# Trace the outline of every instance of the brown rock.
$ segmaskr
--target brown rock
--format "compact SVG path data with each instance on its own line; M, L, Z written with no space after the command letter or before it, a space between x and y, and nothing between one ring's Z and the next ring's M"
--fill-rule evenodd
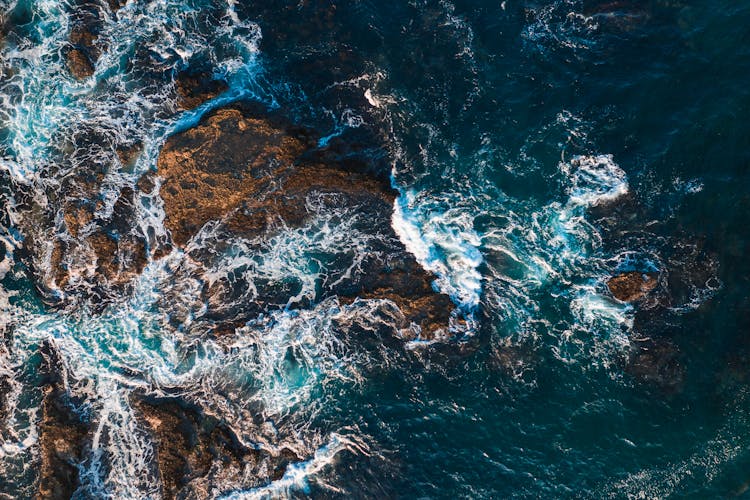
M36 498L40 499L61 498L70 498L79 485L78 471L76 464L82 461L89 428L73 410L67 396L61 372L64 368L58 354L50 344L44 344L41 349L44 361L42 369L49 381L44 389L41 420L39 424L39 447L41 464Z
M658 283L658 273L625 272L612 278L606 284L614 297L623 302L634 302L642 299L657 287Z
M93 220L93 213L90 206L86 200L71 200L66 206L64 210L63 217L65 223L68 230L73 237L77 238L81 229L83 228Z
M98 59L98 52L95 44L98 37L90 31L92 23L93 24L99 21L97 20L87 19L85 20L81 19L71 30L69 37L69 42L73 45L79 47L81 51L89 52L93 56Z
M71 30L69 36L70 48L66 53L67 66L73 75L80 80L89 77L94 74L94 67L101 54L102 48L98 42L98 34L102 28L104 16L103 9L108 8L96 0L77 0L72 4L71 21ZM116 3L117 0L110 0Z
M88 56L81 49L73 48L68 51L66 60L68 68L73 75L74 76L79 79L88 78L94 74L94 67Z
M125 171L131 171L139 155L142 151L143 144L137 143L130 145L119 147L116 152L122 166Z
M432 288L433 276L420 267L410 254L401 255L401 260L396 268L393 261L387 269L378 268L369 270L353 290L337 290L345 303L353 300L358 297L366 299L388 299L398 305L404 317L405 323L400 326L406 329L412 322L420 327L422 340L433 339L438 330L446 328L454 305L446 295L436 293Z
M151 435L155 445L157 462L165 499L182 498L208 498L211 487L239 487L253 487L261 485L281 476L290 462L299 460L295 455L282 452L277 456L271 456L268 452L249 448L243 445L230 427L215 418L205 414L200 408L175 398L148 398L135 396L132 402L140 414L142 423ZM251 475L243 474L249 470L253 471Z
M134 225L137 220L135 208L136 194L132 187L123 187L110 215L106 217L97 212L101 207L94 201L98 196L98 188L79 182L75 186L87 185L83 192L76 192L68 183L62 183L57 195L62 206L55 210L56 199L50 201L45 214L33 204L23 200L18 204L23 208L24 217L19 225L25 235L24 248L29 257L42 292L50 303L57 303L69 295L74 296L78 286L83 282L88 282L80 289L88 292L95 290L101 299L111 295L119 295L143 269L152 255L163 247L159 242L148 243L147 238ZM61 212L62 226L56 227L55 220L57 211ZM107 300L101 300L97 303L101 306L106 306Z
M109 8L113 13L118 11L121 8L126 5L127 1L128 0L107 0L107 4Z
M134 191L128 187L124 187L114 207L112 217L108 220L94 220L93 207L88 203L84 202L71 210L64 213L64 219L71 235L79 239L80 244L88 245L92 249L96 259L97 281L100 285L106 283L112 286L124 285L143 270L148 260L146 240L132 230L131 226L134 216ZM94 228L85 235L79 235L80 228L94 221Z
M186 71L178 74L175 82L178 99L178 107L183 110L188 110L196 108L205 102L219 95L228 89L226 81L213 79L210 74L204 72L196 73Z
M238 208L226 221L226 226L236 234L254 236L262 233L272 221L280 219L292 227L300 226L308 216L306 205L307 195L314 192L322 194L327 193L343 194L349 197L368 197L368 202L382 205L382 209L389 211L394 199L394 194L389 190L383 190L379 181L367 175L354 172L348 172L334 166L316 164L314 165L301 165L284 173L279 180L279 186L262 197L243 201Z
M169 229L176 244L182 247L206 222L222 220L247 202L253 203L283 172L291 167L296 157L304 151L305 145L298 139L265 121L252 118L245 118L239 110L229 108L217 111L196 127L170 138L164 146L158 159L158 173L164 180L160 193L163 200L166 214L165 226Z

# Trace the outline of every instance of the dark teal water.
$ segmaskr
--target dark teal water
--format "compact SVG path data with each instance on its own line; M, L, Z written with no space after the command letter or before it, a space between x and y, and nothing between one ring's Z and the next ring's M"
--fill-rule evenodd
M93 85L81 87L57 77L56 24L61 17L54 2L0 4L19 26L6 43L0 60L13 76L2 87L3 170L13 179L32 177L47 154L54 158L54 134L85 120L143 139L148 146L136 169L150 169L165 135L194 123L205 111L239 99L253 99L321 132L322 142L375 144L367 153L389 170L400 194L393 226L422 263L440 277L437 283L473 319L470 333L443 343L402 347L361 338L339 350L318 345L301 371L283 364L288 331L296 331L296 316L280 318L264 335L271 372L205 351L194 362L214 374L223 363L264 390L264 401L278 428L310 421L301 438L313 454L335 434L356 441L301 480L247 495L431 498L719 498L744 494L750 477L750 341L750 228L750 124L750 5L729 1L379 2L216 2L196 0L158 5L130 3L112 26L113 53L98 63ZM137 354L116 346L135 321L147 333L159 311L132 298L100 319L44 310L19 270L3 279L5 290L23 289L3 315L17 326L20 351L51 335L95 354L89 359L70 346L69 365L99 382L100 391L128 389L110 374L112 363L154 366L147 380L188 386L196 380L146 336ZM229 91L195 112L174 115L162 110L158 86L186 61L185 52L231 82ZM658 300L631 307L611 299L604 284L611 275L628 270L659 272ZM632 358L646 339L667 346L669 366L649 364L647 378L632 369ZM305 324L327 341L325 320L331 313L324 304L309 311ZM22 455L5 435L0 460L9 465ZM124 119L110 112L118 106L128 110ZM139 47L146 53L139 73ZM127 53L134 66L118 62Z

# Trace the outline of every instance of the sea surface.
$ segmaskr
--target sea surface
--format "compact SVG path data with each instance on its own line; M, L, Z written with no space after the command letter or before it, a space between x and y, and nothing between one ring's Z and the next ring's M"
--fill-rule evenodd
M13 499L33 496L40 402L38 346L52 341L75 381L72 385L96 424L93 448L80 468L79 498L159 498L159 483L148 472L152 451L139 435L128 394L144 387L182 392L212 405L220 392L226 421L240 426L249 407L261 413L259 435L244 436L260 446L281 440L293 444L301 460L282 477L258 488L221 491L221 498L724 498L743 495L750 484L750 118L750 2L722 0L370 1L131 0L104 20L98 40L107 42L89 78L75 79L66 68L71 3L61 0L0 0L0 178L3 210L0 228L0 325L7 339L0 351L0 373L10 378L10 413L0 431L0 491ZM321 253L367 252L368 244L340 219L325 221L324 230L278 234L262 253L245 258L242 270L261 279L293 279L309 306L268 309L227 346L212 338L186 339L184 329L163 319L172 313L164 290L190 295L193 285L173 274L181 251L149 261L134 288L101 311L82 299L62 307L41 293L23 253L22 219L30 214L16 208L20 190L43 199L76 163L110 154L94 145L73 152L65 141L84 129L111 143L143 145L131 169L108 171L101 206L111 206L122 186L151 170L167 136L194 126L208 112L238 101L250 101L319 133L321 143L381 140L371 153L389 165L392 185L398 192L391 223L404 245L435 278L434 289L449 295L465 320L448 340L393 343L341 338L330 323L356 311L331 297L315 300ZM176 111L172 90L176 71L200 64L229 88L192 111ZM618 302L608 291L607 279L626 271L658 273L659 285L652 299L637 303ZM165 234L163 210L152 200L142 200L137 223L158 235ZM632 369L643 342L665 347Z

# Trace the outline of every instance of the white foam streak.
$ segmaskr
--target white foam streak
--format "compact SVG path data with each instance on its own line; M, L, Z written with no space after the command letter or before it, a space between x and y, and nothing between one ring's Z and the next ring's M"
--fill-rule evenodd
M297 493L310 494L310 481L314 479L316 475L333 465L338 454L345 451L361 454L368 454L366 445L352 438L340 434L334 433L327 444L317 450L312 458L306 461L290 465L281 479L274 481L266 486L247 491L237 492L221 497L222 500L253 500L287 498L292 498Z
M128 392L123 390L112 380L102 380L97 388L97 394L106 396L97 400L97 414L98 418L92 441L91 455L80 471L82 488L78 492L91 497L143 498L158 495L159 485L153 470L154 454L153 445L140 427L128 402Z
M394 204L392 225L396 233L409 251L413 254L424 268L436 274L438 278L436 284L437 289L451 296L458 305L468 311L473 310L479 303L482 290L482 278L478 268L483 259L479 247L481 242L479 235L473 230L473 217L464 209L457 207L450 207L450 201L436 199L412 190L403 190Z
M377 258L377 253L370 250L369 242L374 236L366 234L356 228L360 218L351 210L332 210L319 207L321 200L310 200L307 204L308 211L318 214L305 226L300 228L283 228L270 238L250 241L241 239L233 241L230 250L224 253L214 264L209 267L204 275L208 282L212 284L220 280L228 280L240 274L247 285L244 293L247 299L254 300L258 295L258 289L262 283L281 286L293 280L299 285L299 292L289 298L286 305L291 306L304 300L313 301L316 297L319 284L333 286L353 275L361 266L365 258ZM341 265L341 260L346 258L347 267L334 273L326 267L326 259L335 258L339 261L337 267ZM213 235L210 227L196 239L195 244L201 245Z

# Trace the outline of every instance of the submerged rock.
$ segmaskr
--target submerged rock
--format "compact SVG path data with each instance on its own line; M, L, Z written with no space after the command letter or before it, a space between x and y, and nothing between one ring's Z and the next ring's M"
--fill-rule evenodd
M634 339L634 350L627 361L626 372L641 382L654 385L669 393L678 392L682 387L684 380L684 368L679 359L680 353L676 345L665 339Z
M436 293L432 288L433 276L422 268L410 254L401 254L400 259L391 262L387 268L374 266L355 284L356 289L340 290L345 302L358 297L365 299L387 299L397 304L404 317L400 329L407 329L412 322L418 326L422 340L433 340L437 332L447 327L454 305L447 295Z
M635 302L641 300L657 287L658 283L658 273L626 272L613 277L607 283L608 288L614 297L619 300L625 302Z
M651 19L653 14L651 8L650 2L639 0L628 0L602 1L588 1L584 3L582 14L593 19L597 22L607 28L619 31L630 31L642 27Z

